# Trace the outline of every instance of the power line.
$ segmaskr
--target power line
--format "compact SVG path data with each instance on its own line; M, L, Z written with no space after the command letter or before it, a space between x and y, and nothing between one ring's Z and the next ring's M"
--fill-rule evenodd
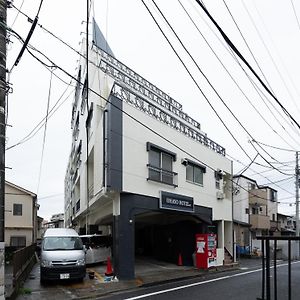
M250 160L252 160L250 156L248 154L235 137L231 131L227 126L209 100L187 67L178 53L175 49L166 35L163 31L153 15L146 4L145 4L144 0L142 0L143 3L145 7L163 35L172 49L175 54L180 61L183 66L200 92L220 121L234 140L241 149ZM212 85L208 79L194 60L191 56L188 51L182 43L175 32L174 33L173 29L165 18L164 18L175 35L185 50L189 55L192 59L195 64L198 68L198 69L213 89L220 99L225 106L227 106L226 105L223 100L219 95ZM156 4L153 0L152 2L156 5ZM162 13L161 13L163 17L164 17ZM157 6L156 7L159 9Z
M180 0L178 0L179 3L195 27L198 32L202 37L219 62L227 73L236 86L240 91L252 107L275 134L276 134L286 143L290 146L288 142L282 137L266 119L262 114L252 102L242 89L237 82L233 77L224 64L217 54L211 46L205 37L202 33L197 25L183 5ZM246 71L243 69L242 67L243 71Z
M210 86L226 108L238 123L248 135L252 138L253 138L251 134L244 126L240 121L235 115L225 102L224 100L212 84L208 78L203 72L193 57L183 43L171 25L166 18L163 13L157 5L155 1L156 0L152 0L152 1L157 9L176 37L180 44L186 52L202 75ZM162 29L157 22L147 6L146 5L144 1L142 1L143 3L146 7L152 18L155 22L159 29L166 39L174 52L184 66L185 68L188 72L190 76L199 89L200 89L199 85L198 84L194 78L188 70L188 69L171 44L169 40L166 36ZM253 145L252 144L253 147L256 151L267 163L268 164L273 167L270 162L265 159ZM275 160L267 151L260 146L261 149L274 160ZM274 167L274 169L281 173L282 173L280 170ZM211 107L213 108L213 107L208 100L207 100ZM224 125L225 124L222 119L222 124ZM241 147L239 143L237 144ZM215 109L212 110L215 112Z
M38 10L38 11L30 29L28 34L22 47L18 55L14 64L10 70L10 74L11 73L15 65L16 67L20 61L22 56L31 37L34 31L38 21L38 16L40 12L42 6L43 0L41 0L40 3Z
M247 72L243 67L240 62L231 48L228 49L223 42L207 22L198 11L192 3L193 8L196 12L201 18L205 23L212 33L224 48L229 53L239 66L240 67L255 90L258 96L259 96L275 119L281 126L281 127L294 142L300 145L300 143L291 136L291 135L286 129L280 122L266 103L264 99L262 98L262 94L269 102L270 104L283 119L287 122L278 110L273 104L274 103L270 102L263 92L252 79L248 74ZM271 126L272 131L280 137L286 144L292 148L294 148L281 136L280 136L278 132ZM200 34L203 36L196 24L195 25L195 26ZM248 102L252 105L253 105L249 100ZM295 130L294 126L292 129ZM289 123L287 125L291 126ZM257 111L256 107L255 110Z
M168 142L168 143L189 156L202 164L213 171L217 171L215 169L195 156L176 144L177 143L173 142L165 137L161 134L154 130L150 127L137 119L133 116L116 106L109 100L104 97L89 87L88 90L90 91L115 107L115 108L119 110L126 116L130 118L148 130L162 139ZM76 82L83 86L83 83L82 83L76 78L60 67L45 55L44 56L50 61L60 70L75 81ZM229 178L230 182L231 181L233 180ZM41 63L40 59L38 61Z
M195 0L202 9L210 19L216 27L226 42L237 55L250 70L257 79L268 93L276 102L281 108L284 112L297 126L300 130L300 125L295 119L281 103L277 98L266 85L260 77L244 57L225 33L215 20L208 11L201 1L197 0Z
M298 112L300 112L299 108L296 101L290 91L283 76L282 75L272 55L262 37L259 33L259 31L256 27L255 22L252 21L252 23L255 27L258 34L275 68L277 73L284 85ZM300 97L298 90L289 72L284 63L278 50L266 25L258 9L254 2L254 6L259 17L273 45L273 46L277 52L277 54L292 84L299 97ZM247 11L249 16L251 16L245 5L243 0L243 4Z
M262 142L256 141L258 140L251 140L254 142L258 144L264 145L264 146L279 150L284 151L291 152L295 153L295 151L290 149L283 148L270 145L266 144Z
M42 150L40 164L38 179L37 191L37 195L39 191L41 177L43 161L45 145L46 140L47 128L48 118L49 112L50 100L52 84L52 78L53 72L51 72L49 87L47 103L46 115L45 119L44 132L43 137Z
M223 0L223 2L233 21L241 36L251 55L255 62L255 63L259 69L265 80L272 91L273 92L273 90L271 88L271 86L266 77L258 62L245 38L234 17L231 12L225 0Z
M13 27L19 15L20 12L21 11L17 11L17 13L11 25L9 26L12 27ZM22 2L20 6L20 10L22 9L23 5L25 0L22 0Z

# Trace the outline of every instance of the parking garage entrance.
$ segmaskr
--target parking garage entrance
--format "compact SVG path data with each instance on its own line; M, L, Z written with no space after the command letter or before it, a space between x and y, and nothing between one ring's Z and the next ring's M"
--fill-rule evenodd
M158 213L147 213L136 216L135 221L135 257L149 257L171 263L177 264L179 260L179 254L181 257L182 265L193 266L193 254L195 250L195 233L203 233L207 231L207 224L195 217L176 213Z
M135 275L134 266L136 257L148 257L176 264L178 263L179 255L181 255L182 264L189 266L193 265L193 254L195 250L195 233L208 233L208 229L212 222L212 209L207 207L193 205L193 211L178 211L180 210L162 208L159 202L162 199L135 194L121 193L120 198L120 215L114 216L113 233L113 240L114 266L120 279L133 279ZM184 199L185 196L173 194L173 198Z

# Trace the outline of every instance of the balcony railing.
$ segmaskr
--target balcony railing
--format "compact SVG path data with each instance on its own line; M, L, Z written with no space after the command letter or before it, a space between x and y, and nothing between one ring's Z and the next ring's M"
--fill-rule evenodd
M270 229L270 220L269 216L261 215L257 214L254 214L250 215L250 224L251 224L253 229Z
M267 204L267 191L260 189L251 189L253 190L249 190L249 204L256 204L266 206Z
M175 180L177 177L177 173L171 171L165 170L161 168L158 168L149 164L147 166L149 171L147 180L149 180L159 182L177 187L178 185L176 181Z

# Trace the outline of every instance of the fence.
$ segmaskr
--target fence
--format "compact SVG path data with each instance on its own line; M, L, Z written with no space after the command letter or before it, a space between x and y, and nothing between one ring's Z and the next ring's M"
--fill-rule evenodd
M277 250L280 249L281 251L286 248L287 252L283 250L283 254L286 253L286 257L279 257L282 258L286 258L288 262L288 300L291 300L292 293L291 276L292 278L291 267L291 261L294 259L299 258L299 243L294 243L292 248L292 241L300 241L300 237L290 236L285 237L281 236L261 236L256 239L261 240L262 258L262 285L261 298L256 298L263 300L271 300L271 271L270 273L271 265L271 260L273 255L273 284L274 292L273 290L274 300L277 300L277 263L278 255ZM273 241L273 250L270 244L270 241ZM281 248L278 248L279 243L281 244Z
M12 257L12 283L8 285L11 286L13 290L7 291L6 290L7 294L6 298L9 299L15 299L17 295L18 291L21 286L23 282L27 277L36 261L35 251L36 247L36 243L27 247L14 251Z

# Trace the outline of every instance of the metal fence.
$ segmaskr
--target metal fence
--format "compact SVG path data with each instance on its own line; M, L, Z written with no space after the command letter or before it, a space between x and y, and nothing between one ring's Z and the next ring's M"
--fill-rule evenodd
M256 298L263 300L271 300L271 263L273 260L273 292L274 300L277 300L277 271L278 247L278 243L282 244L283 240L287 246L287 254L286 258L288 262L288 279L287 277L288 285L288 300L292 300L292 286L291 281L292 277L291 266L291 261L294 259L299 258L299 243L297 242L297 249L294 244L293 251L293 256L292 253L292 241L293 241L300 241L300 237L290 236L261 236L256 239L261 240L262 258L262 285L261 298ZM298 251L297 255L294 254L296 250ZM273 245L269 244L273 240Z

